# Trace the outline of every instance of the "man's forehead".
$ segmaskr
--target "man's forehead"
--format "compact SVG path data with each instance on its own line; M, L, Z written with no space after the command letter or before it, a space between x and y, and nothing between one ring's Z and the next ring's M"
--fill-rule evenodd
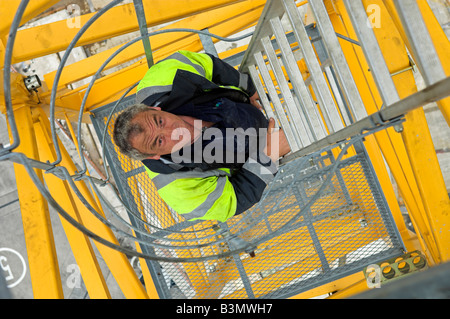
M138 119L142 118L143 115L152 114L157 114L155 113L160 112L159 109L152 107L147 107L149 108L138 113L133 117L132 121L138 120Z
M143 111L144 113L149 112L163 112L159 110L161 109L154 107L148 107L147 109Z

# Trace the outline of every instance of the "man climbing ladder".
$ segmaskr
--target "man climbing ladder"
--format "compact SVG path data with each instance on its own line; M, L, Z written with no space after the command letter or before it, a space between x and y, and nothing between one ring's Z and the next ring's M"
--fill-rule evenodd
M137 89L137 104L130 107L120 114L115 123L114 134L115 143L123 153L132 158L142 161L150 177L157 188L160 195L170 207L189 220L202 219L224 221L247 210L260 200L265 187L273 178L277 171L276 163L279 157L287 154L290 150L283 132L274 130L275 124L273 119L267 120L261 111L256 90L249 76L241 73L213 55L179 51L151 67L141 81Z

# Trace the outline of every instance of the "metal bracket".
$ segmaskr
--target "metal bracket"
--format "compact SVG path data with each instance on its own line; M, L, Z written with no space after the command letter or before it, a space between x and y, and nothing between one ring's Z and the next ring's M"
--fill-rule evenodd
M364 134L364 131L370 132L371 131L375 132L379 130L381 127L381 129L393 126L396 132L402 132L403 128L402 124L405 120L403 115L399 117L392 119L388 120L384 120L381 115L380 112L376 112L368 117L369 118L372 125L372 126L367 128L367 127L362 129L360 133L361 135Z
M42 85L42 84L38 76L36 75L32 75L27 77L24 79L25 88L26 87L29 92L33 91L37 92L37 89L41 87Z
M378 280L378 284L382 285L397 279L428 268L427 261L424 255L419 251L412 251L414 252L407 253L398 257L392 258L382 262L375 264L366 267L363 272L368 283L376 284Z

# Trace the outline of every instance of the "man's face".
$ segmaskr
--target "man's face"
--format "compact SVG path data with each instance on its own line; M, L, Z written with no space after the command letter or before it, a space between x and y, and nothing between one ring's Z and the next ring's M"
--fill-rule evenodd
M170 113L162 111L157 106L136 116L131 122L134 124L140 124L143 130L143 132L132 137L130 142L133 147L143 153L148 154L153 154L155 155L148 158L152 159L159 159L161 155L166 155L179 150L185 145L192 142L191 137L192 130L189 124L180 117Z

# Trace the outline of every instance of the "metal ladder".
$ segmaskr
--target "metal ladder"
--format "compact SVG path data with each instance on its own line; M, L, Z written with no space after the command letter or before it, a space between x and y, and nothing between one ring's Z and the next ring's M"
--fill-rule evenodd
M269 0L267 4L240 68L243 72L249 72L256 86L267 116L275 118L283 129L294 154L302 150L318 150L319 141L368 116L357 87L337 37L344 37L335 33L323 0L312 0L308 1L318 29L305 26L295 2L291 0ZM368 17L361 1L344 0L359 40L346 39L361 46L365 55L385 107L397 103L400 99L373 31L368 22ZM445 74L415 1L395 1L396 8L410 43L418 67L423 75L427 86L437 83L445 78ZM309 74L309 78L304 78L297 64L299 54L304 58ZM293 35L299 47L291 47L288 37L290 31ZM345 135L357 134L360 128L355 126L354 130L347 130ZM310 37L314 38L314 33L321 40L313 46ZM404 110L408 110L411 105L404 105ZM278 47L281 54L275 54Z

